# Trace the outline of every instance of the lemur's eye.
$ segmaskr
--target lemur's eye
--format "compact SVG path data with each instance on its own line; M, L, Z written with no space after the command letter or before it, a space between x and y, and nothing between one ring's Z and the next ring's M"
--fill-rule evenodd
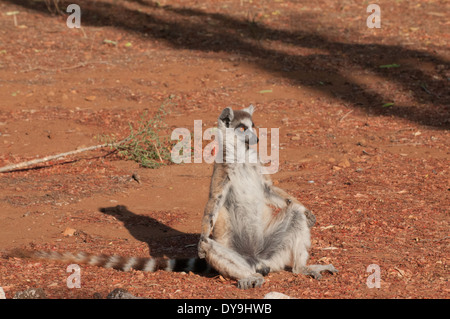
M238 126L237 129L238 131L242 133L246 131L245 130L248 128L244 125L242 124Z

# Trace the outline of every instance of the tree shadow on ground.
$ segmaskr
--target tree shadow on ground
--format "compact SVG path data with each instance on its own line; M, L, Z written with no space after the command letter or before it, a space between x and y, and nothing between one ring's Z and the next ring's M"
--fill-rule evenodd
M192 234L181 232L169 226L165 225L152 217L143 215L139 215L131 211L126 206L116 205L118 206L99 208L99 211L103 213L114 217L118 220L122 222L125 227L133 237L137 240L147 244L152 257L161 257L166 256L170 258L181 257L197 257L197 245L199 238L199 234Z
M394 116L439 129L450 129L450 93L446 74L450 69L450 64L437 56L395 45L347 43L328 40L322 35L300 30L274 29L250 19L241 19L221 13L211 13L191 8L177 8L169 6L160 6L157 2L140 0L104 2L81 0L77 2L82 11L82 24L99 27L111 26L139 34L143 37L166 41L174 48L210 52L223 52L239 56L246 59L256 67L279 77L287 79L298 85L307 86L328 96L333 96L355 108L361 109L371 115ZM372 73L383 81L395 84L410 96L414 102L408 103L395 103L395 107L383 107L390 99L362 84L357 83L340 72L347 64ZM327 51L323 54L314 54L298 55L263 45L262 41L277 41L285 45ZM46 4L28 0L5 0L30 9L50 14ZM421 63L431 63L440 76L438 80L417 66ZM379 66L387 61L393 63L399 61L410 61L394 71ZM139 6L142 10L128 8L126 2ZM70 2L60 3L60 8L66 8ZM426 107L418 104L427 103ZM309 19L308 23L315 23Z

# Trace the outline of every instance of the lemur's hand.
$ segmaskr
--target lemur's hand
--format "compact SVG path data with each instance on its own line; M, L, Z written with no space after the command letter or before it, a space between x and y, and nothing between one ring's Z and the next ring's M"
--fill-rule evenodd
M206 256L206 250L208 245L208 241L207 237L202 234L200 237L200 239L198 245L198 254L199 258L204 259Z

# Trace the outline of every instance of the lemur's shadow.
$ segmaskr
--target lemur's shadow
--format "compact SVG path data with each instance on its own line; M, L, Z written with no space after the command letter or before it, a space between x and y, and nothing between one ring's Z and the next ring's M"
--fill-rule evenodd
M132 212L126 206L119 205L112 207L99 208L100 212L114 217L123 223L133 237L138 240L147 244L152 257L159 257L166 256L170 258L179 257L193 257L197 256L197 245L199 238L199 234L184 233L164 224L149 216L139 215Z

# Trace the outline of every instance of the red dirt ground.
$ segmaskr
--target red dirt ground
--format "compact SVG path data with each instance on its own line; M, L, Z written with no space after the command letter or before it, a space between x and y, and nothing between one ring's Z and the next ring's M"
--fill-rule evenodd
M204 128L213 127L223 107L242 108L252 103L258 108L253 119L260 128L280 128L280 171L272 176L276 184L294 195L318 217L312 232L311 263L332 263L340 273L325 276L320 281L287 272L270 274L262 288L239 291L234 280L191 274L121 272L82 265L80 290L66 288L66 265L52 262L22 260L16 258L0 259L0 284L8 299L27 288L43 288L49 298L92 298L95 292L104 297L114 288L124 288L134 295L151 298L261 298L272 290L299 298L449 298L449 232L450 183L449 4L445 1L380 1L382 29L368 29L366 6L354 1L194 1L190 0L144 1L77 1L82 11L82 29L67 29L65 16L51 12L44 1L0 0L0 167L99 143L98 135L111 134L123 139L128 133L128 122L136 123L146 109L152 114L171 95L173 104L165 120L167 134L177 127L193 128L194 120L202 120ZM0 252L19 247L143 256L194 256L212 168L208 163L173 165L148 170L103 149L40 165L36 168L0 174ZM377 263L381 270L381 288L367 288L368 265ZM72 236L63 235L68 227L76 230ZM71 2L59 2L62 12ZM141 184L130 178L138 172ZM117 213L116 205L127 206ZM399 67L379 67L396 63Z

